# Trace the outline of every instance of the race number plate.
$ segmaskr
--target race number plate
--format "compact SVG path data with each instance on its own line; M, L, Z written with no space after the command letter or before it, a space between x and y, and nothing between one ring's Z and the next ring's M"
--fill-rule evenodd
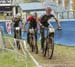
M56 32L55 31L54 28L49 28L49 32L52 33Z
M34 33L34 29L29 29L30 34L31 33Z
M20 27L16 27L16 30L20 30Z

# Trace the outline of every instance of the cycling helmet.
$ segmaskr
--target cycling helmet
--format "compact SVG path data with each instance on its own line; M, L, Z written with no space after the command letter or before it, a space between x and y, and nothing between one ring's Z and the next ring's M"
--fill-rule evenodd
M31 13L32 16L37 17L37 13L35 12Z
M49 6L48 5L45 9L45 10L49 11L47 10L52 11L52 8Z
M21 13L17 13L16 16L17 18L21 18Z

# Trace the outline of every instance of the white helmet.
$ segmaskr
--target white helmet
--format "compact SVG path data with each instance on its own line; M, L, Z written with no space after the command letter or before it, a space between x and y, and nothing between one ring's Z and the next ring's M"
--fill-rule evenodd
M37 17L37 13L35 12L30 13L32 16Z
M49 10L52 11L52 8L49 6L48 5L45 9L45 10Z
M17 15L17 17L21 17L21 13L17 13L16 17Z

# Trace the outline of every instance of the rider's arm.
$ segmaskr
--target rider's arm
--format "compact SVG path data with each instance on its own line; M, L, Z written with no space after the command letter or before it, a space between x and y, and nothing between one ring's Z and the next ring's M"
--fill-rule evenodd
M23 29L27 23L27 22L26 20L23 24Z
M25 22L23 24L23 29L25 27L27 23L31 20L31 16L29 16Z
M58 18L54 17L55 21L56 20L58 27L59 30L61 27L60 20L59 22Z
M38 25L42 26L40 18L36 18L38 19L36 21L40 24Z
M53 17L57 23L58 27L58 29L61 29L61 25L60 22L57 17L53 14L50 16Z
M20 16L19 25L21 29L23 25L23 23L22 18Z

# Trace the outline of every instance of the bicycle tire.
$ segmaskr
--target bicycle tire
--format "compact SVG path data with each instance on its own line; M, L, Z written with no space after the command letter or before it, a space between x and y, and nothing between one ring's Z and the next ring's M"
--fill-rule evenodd
M20 30L16 30L15 34L16 32L16 39L20 39L21 38L20 34ZM16 44L18 49L20 49L20 41L18 40L16 40Z
M35 33L31 33L30 31L29 38L29 44L31 48L31 51L36 53L37 55L38 51L38 47L36 43L37 41L36 40Z
M38 52L38 47L36 43L35 32L33 35L33 40L32 40L34 52L37 54Z
M46 56L49 58L47 59L52 59L53 54L54 50L54 38L52 37L48 38L46 38L44 42L44 50L43 54L44 58ZM50 42L51 40L51 44ZM48 40L47 41L47 39L48 39Z
M52 59L54 50L54 39L55 38L51 37L49 39L47 50L48 54L48 58L51 59ZM50 42L51 42L51 43L50 44Z
M32 52L33 52L33 43L32 40L33 42L32 38L32 34L30 32L29 37L29 45Z

